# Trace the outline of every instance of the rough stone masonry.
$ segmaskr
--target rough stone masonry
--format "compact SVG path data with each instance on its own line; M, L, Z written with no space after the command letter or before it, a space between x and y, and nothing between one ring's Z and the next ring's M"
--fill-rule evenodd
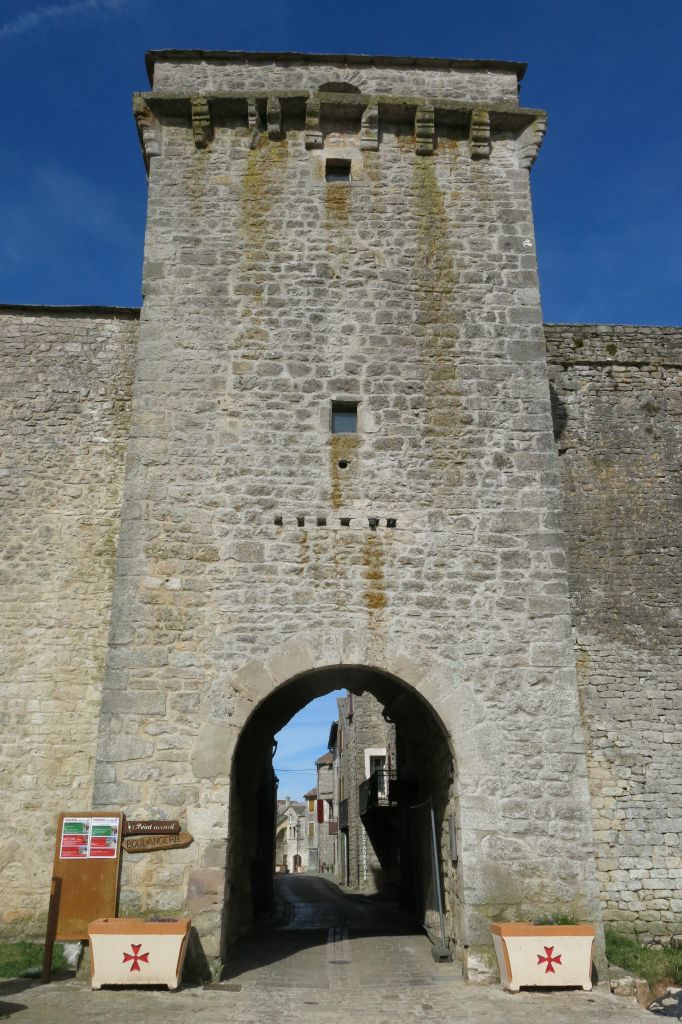
M219 957L225 902L230 900L229 851L244 838L230 833L231 764L242 728L256 708L295 679L341 665L370 669L418 695L439 723L452 755L459 861L446 905L449 940L471 978L490 969L489 921L560 913L624 925L651 939L682 933L680 759L680 413L681 329L542 325L528 174L546 129L544 112L518 106L523 64L487 61L165 51L147 55L152 91L134 96L134 109L150 181L141 311L2 307L2 646L3 928L7 935L39 934L46 910L57 811L117 807L134 817L178 817L196 838L190 848L125 859L122 889L125 912L190 911L208 959ZM331 433L332 403L357 408L357 433Z

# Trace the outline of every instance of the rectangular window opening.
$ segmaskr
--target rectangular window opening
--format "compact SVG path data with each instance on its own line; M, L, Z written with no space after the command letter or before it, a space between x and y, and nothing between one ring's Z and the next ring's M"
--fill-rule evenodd
M348 402L332 401L331 428L332 433L356 433L358 428L358 402Z
M351 183L351 161L346 159L335 159L327 158L325 165L325 178L328 183L341 182Z

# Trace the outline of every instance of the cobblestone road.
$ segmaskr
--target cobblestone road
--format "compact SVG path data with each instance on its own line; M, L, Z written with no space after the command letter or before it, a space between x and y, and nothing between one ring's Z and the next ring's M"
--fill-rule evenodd
M277 909L251 939L240 944L226 965L222 987L210 989L187 986L175 993L135 989L91 991L86 983L72 980L42 986L23 981L0 984L0 1017L24 1024L136 1024L155 1021L201 1024L282 1024L358 1022L365 1024L399 1024L416 1021L450 1024L654 1024L656 1017L604 991L506 994L497 987L477 987L461 982L456 966L432 962L429 941L397 910L372 898L349 896L328 880L314 876L287 876L277 879Z

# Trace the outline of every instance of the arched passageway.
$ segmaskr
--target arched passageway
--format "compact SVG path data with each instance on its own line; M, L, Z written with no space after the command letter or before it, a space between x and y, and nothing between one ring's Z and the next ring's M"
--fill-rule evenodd
M279 687L260 703L243 727L234 755L230 786L229 835L222 946L224 959L239 937L251 934L257 915L272 908L275 865L275 826L276 781L272 765L274 737L297 712L315 698L342 689L358 698L369 692L381 704L384 718L395 726L395 753L382 792L366 787L359 795L363 840L371 849L359 852L342 821L338 822L340 854L349 865L352 856L365 857L364 864L370 864L374 891L392 893L437 943L455 949L461 929L459 885L455 844L457 801L455 763L447 731L423 697L397 677L376 669L344 665L317 669L298 675Z

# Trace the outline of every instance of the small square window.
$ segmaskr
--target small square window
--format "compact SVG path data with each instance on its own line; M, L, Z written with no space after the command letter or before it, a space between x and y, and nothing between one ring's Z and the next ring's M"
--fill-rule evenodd
M351 180L351 161L344 159L327 159L325 166L325 178L328 183L339 182L344 182L349 183Z
M337 402L332 402L331 429L332 433L356 433L358 428L357 423L357 418L358 402Z

